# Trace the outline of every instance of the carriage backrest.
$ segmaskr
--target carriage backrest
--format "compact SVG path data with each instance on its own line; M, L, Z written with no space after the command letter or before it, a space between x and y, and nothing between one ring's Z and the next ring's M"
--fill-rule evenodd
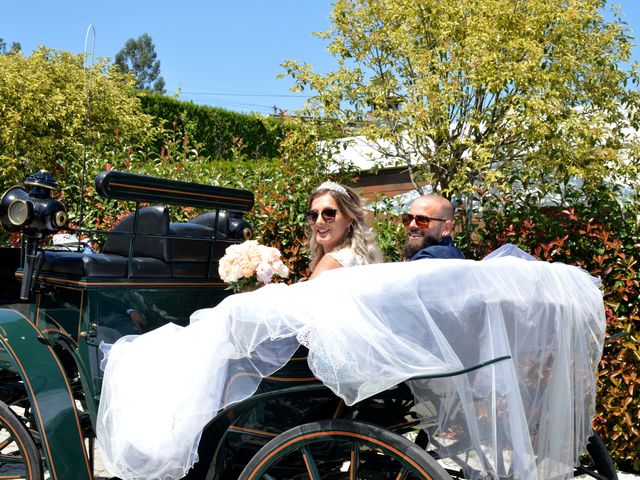
M128 215L115 226L112 232L121 233L150 234L159 236L155 237L136 236L133 240L132 257L147 257L156 258L165 262L169 261L170 257L169 240L165 237L170 234L168 209L163 206L151 206L140 209L136 220L135 212ZM109 234L102 248L102 253L128 256L130 252L131 239L129 235Z

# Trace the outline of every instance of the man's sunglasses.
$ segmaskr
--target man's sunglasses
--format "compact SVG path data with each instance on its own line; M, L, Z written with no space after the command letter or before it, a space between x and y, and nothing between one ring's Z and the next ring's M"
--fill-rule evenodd
M308 211L306 214L306 219L310 226L311 225L315 224L321 214L324 221L328 223L334 221L336 217L338 209L329 208L325 208L320 212L313 210Z
M446 222L447 220L443 218L435 218L423 215L414 215L406 213L402 215L402 223L408 228L414 219L416 224L419 228L428 228L430 221L439 221Z

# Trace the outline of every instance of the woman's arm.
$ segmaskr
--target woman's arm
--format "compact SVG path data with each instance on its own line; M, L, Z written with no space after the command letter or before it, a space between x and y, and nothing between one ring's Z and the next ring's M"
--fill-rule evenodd
M324 271L343 267L332 255L326 254L322 258L318 263L312 273L309 279L312 279L316 277Z

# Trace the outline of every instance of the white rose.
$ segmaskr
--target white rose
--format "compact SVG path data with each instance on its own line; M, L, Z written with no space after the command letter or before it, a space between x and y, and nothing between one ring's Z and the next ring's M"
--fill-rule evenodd
M264 284L267 284L271 282L274 273L274 269L269 264L265 262L261 262L256 269L256 273L258 281Z
M287 266L281 261L277 261L273 263L273 268L278 276L282 278L288 278L289 274L289 270Z

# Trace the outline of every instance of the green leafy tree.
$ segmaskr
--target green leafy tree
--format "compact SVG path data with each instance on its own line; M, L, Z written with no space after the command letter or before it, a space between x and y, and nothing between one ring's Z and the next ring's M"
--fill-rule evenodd
M618 170L637 175L637 142L626 138L625 131L638 127L638 92L631 87L638 84L638 71L621 67L630 58L631 36L616 13L610 22L602 16L605 0L336 0L332 13L330 29L317 35L329 42L328 50L338 63L335 71L315 73L310 65L293 60L284 63L285 73L296 81L295 91L309 90L314 94L305 106L305 114L342 124L348 130L367 137L385 157L407 166L417 189L426 183L449 196L460 194L471 200L480 187L508 186L512 171L561 183L575 175L585 180L585 185Z
M108 158L130 149L136 149L152 142L155 133L150 116L143 114L131 77L123 75L102 61L85 70L83 55L41 48L27 58L20 53L13 55L0 55L0 166L0 188L4 189L23 180L28 174L43 168L50 170L62 183L72 185L75 194L79 194L83 157L88 154Z
M165 93L165 82L162 76L160 76L160 62L157 58L154 44L150 36L146 32L136 39L130 38L125 44L124 48L119 51L115 57L115 63L123 73L127 73L131 72L136 78L136 88L150 90L157 93Z

